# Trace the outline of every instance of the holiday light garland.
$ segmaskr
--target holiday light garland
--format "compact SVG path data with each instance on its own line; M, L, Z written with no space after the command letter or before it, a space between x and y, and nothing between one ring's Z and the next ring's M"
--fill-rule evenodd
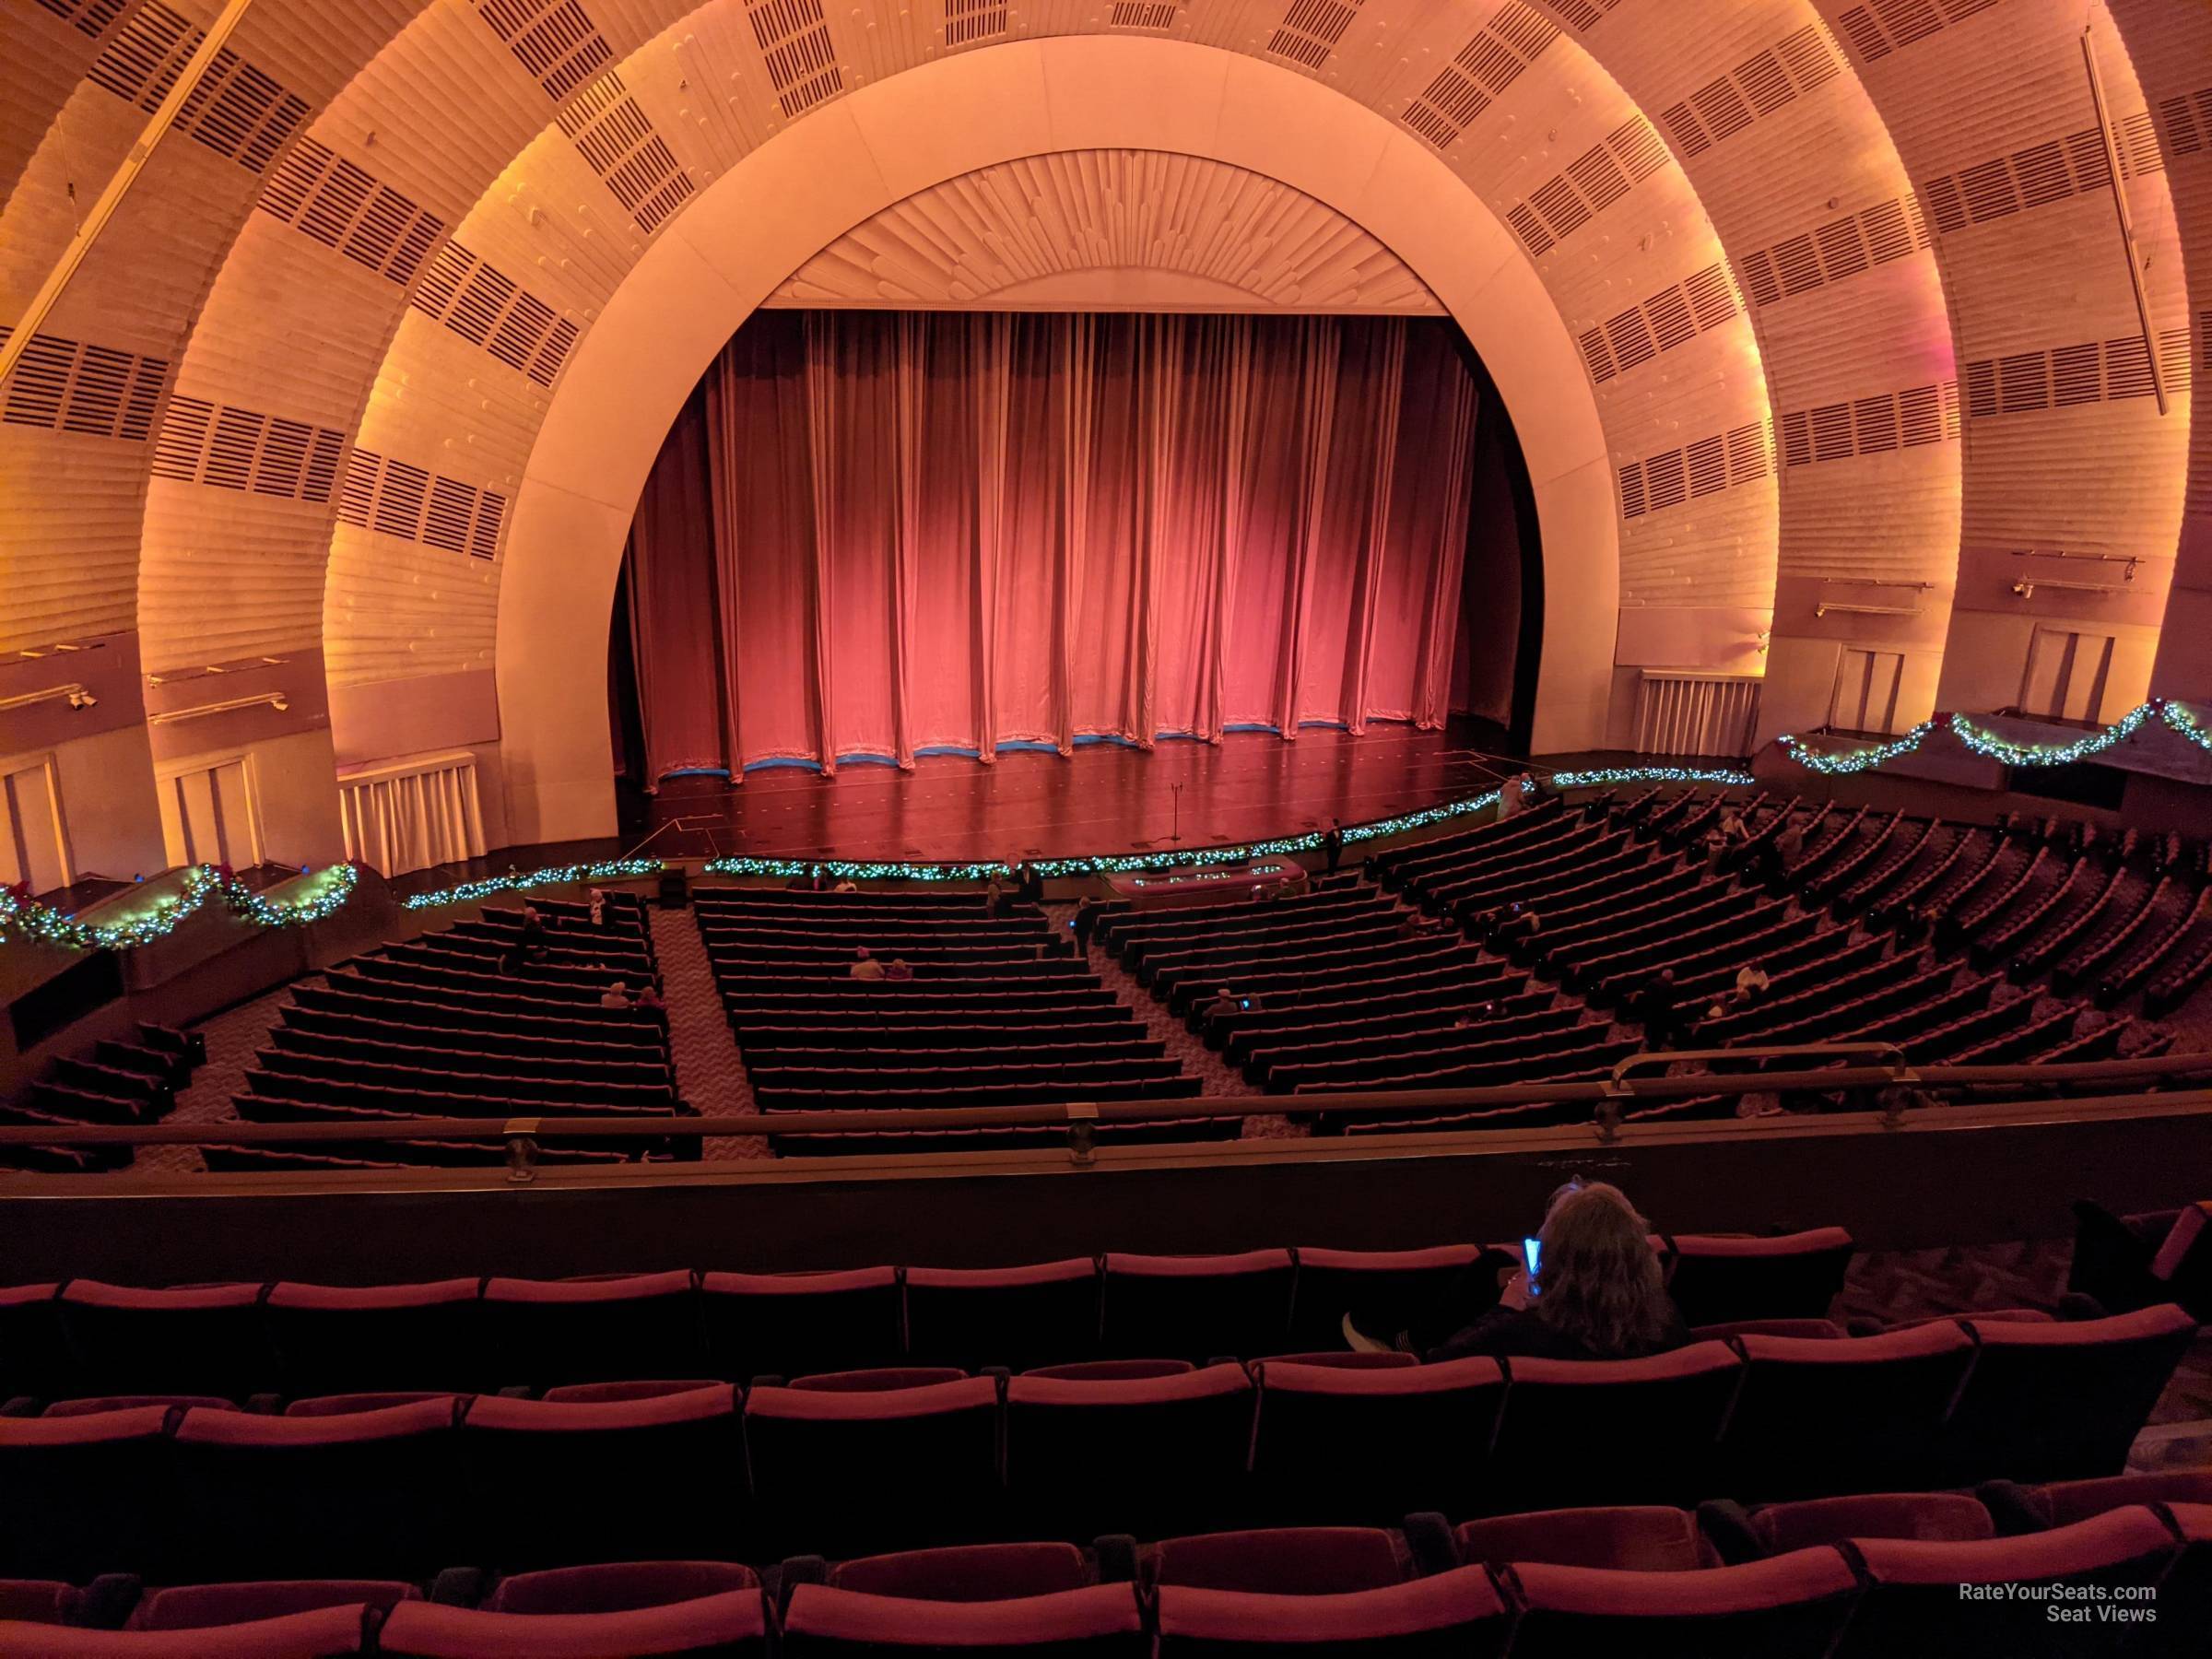
M236 915L262 926L302 926L327 918L346 903L359 881L359 872L351 864L328 866L301 897L273 902L239 881L225 868L203 864L186 870L178 890L157 900L139 912L106 922L86 923L30 898L19 886L0 889L0 941L18 938L67 948L133 948L163 938L214 897L219 895Z
M2155 699L2135 707L2112 724L2063 745L2018 744L1962 714L1955 713L1923 722L1902 736L1868 749L1822 752L1809 749L1795 735L1784 734L1775 740L1786 755L1814 772L1828 776L1852 775L1872 771L1915 751L1937 730L1947 730L1975 756L2010 767L2042 767L2072 764L2094 757L2129 739L2154 718L2201 748L2212 750L2212 735L2189 709L2170 700Z
M527 874L511 871L504 875L470 881L450 888L411 895L401 901L404 909L418 910L480 900L501 893L582 881L635 878L659 874L667 866L658 858L625 858L543 868Z

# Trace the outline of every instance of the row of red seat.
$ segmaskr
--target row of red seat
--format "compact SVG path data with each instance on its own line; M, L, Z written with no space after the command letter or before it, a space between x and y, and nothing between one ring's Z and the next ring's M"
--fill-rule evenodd
M1107 1571L1069 1545L1029 1544L912 1552L836 1563L792 1561L768 1583L735 1562L650 1561L552 1570L506 1578L472 1607L465 1575L442 1575L434 1601L407 1581L360 1579L170 1588L136 1599L120 1631L23 1621L67 1606L68 1586L0 1583L0 1653L98 1656L206 1653L283 1659L381 1653L443 1659L630 1659L641 1654L1006 1654L1254 1659L1261 1654L1492 1655L1547 1659L1610 1653L1819 1659L1846 1655L2196 1654L2212 1635L2212 1477L2141 1483L2077 1521L1999 1537L1973 1499L1875 1500L1787 1518L1776 1530L1815 1539L1750 1561L1711 1565L1683 1514L1648 1511L1539 1512L1468 1524L1448 1538L1457 1563L1412 1576L1402 1543L1384 1533L1340 1527L1168 1539ZM135 1586L109 1583L110 1606L130 1603ZM1599 1565L1582 1559L1609 1542L1616 1554Z
M1118 1253L997 1269L884 1265L828 1273L774 1275L681 1271L559 1280L464 1277L419 1285L329 1287L285 1281L150 1289L79 1280L0 1288L0 1397L171 1393L238 1399L395 1388L477 1389L653 1377L794 1375L909 1362L1018 1369L1098 1357L1205 1359L1337 1347L1347 1309L1388 1330L1432 1317L1441 1301L1487 1307L1495 1286L1465 1286L1482 1251L1466 1243L1391 1253L1277 1247L1228 1255L1161 1256ZM1657 1240L1677 1302L1692 1324L1826 1315L1853 1249L1849 1232L1831 1227L1766 1239L1687 1236Z
M756 1559L805 1551L833 1555L998 1537L1160 1536L1233 1524L1391 1521L1418 1510L1484 1514L1558 1503L1687 1503L1733 1491L1761 1497L1941 1487L2009 1475L2065 1479L2114 1474L2198 1327L2172 1305L2078 1324L1945 1320L1858 1339L1743 1335L1630 1361L1476 1359L1412 1366L1278 1360L1189 1368L1122 1364L1024 1376L829 1378L810 1386L666 1382L569 1392L560 1400L468 1395L353 1398L279 1416L170 1402L0 1419L0 1569L67 1579L117 1567L171 1576L308 1575L365 1566L415 1576L476 1548L509 1570L629 1553Z

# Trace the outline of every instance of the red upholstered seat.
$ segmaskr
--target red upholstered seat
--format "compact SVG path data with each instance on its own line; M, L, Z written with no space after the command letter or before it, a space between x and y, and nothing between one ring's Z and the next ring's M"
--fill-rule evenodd
M0 1579L0 1621L10 1621L61 1624L77 1622L82 1612L83 1593L71 1584L54 1580L28 1580Z
M163 1564L160 1547L167 1540L171 1521L146 1495L167 1490L171 1452L164 1428L173 1414L163 1406L146 1406L124 1411L64 1418L0 1418L0 1562L11 1575L83 1583L104 1571L150 1571Z
M479 1339L478 1279L467 1277L424 1283L364 1287L333 1287L282 1281L272 1287L262 1314L274 1344L284 1391L295 1396L396 1391L462 1391L500 1384L484 1375Z
M148 1290L78 1278L65 1285L60 1299L61 1314L82 1394L184 1393L234 1400L276 1386L276 1363L266 1348L259 1307L262 1288L258 1284L229 1284Z
M1668 1287L1686 1321L1694 1326L1744 1319L1825 1317L1840 1288L1854 1246L1847 1230L1830 1227L1765 1238L1683 1235L1668 1240L1672 1259Z
M122 1394L98 1396L55 1401L46 1406L41 1415L47 1418L66 1418L132 1409L151 1406L185 1409L194 1407L216 1409L237 1409L235 1402L227 1398L190 1394Z
M833 1588L882 1596L898 1596L932 1601L1002 1600L1049 1594L1088 1586L1094 1578L1084 1553L1069 1543L1025 1542L950 1547L866 1557L837 1564L827 1580Z
M1011 1380L1006 1395L1006 1477L1016 1525L1024 1535L1085 1540L1112 1532L1151 1537L1206 1529L1241 1516L1254 1395L1252 1381L1241 1365L1222 1364L1169 1377L1124 1381L1082 1381L1026 1375Z
M402 1601L419 1598L421 1593L411 1582L331 1579L250 1582L168 1587L149 1591L132 1611L126 1629L148 1630L196 1630L263 1620L328 1607L365 1606L385 1610Z
M1978 1500L1958 1493L1879 1493L1810 1500L1764 1506L1749 1514L1751 1530L1768 1554L1779 1555L1796 1549L1856 1538L1913 1539L1922 1541L1963 1542L1990 1538L1995 1532L1988 1511Z
M178 1570L162 1576L198 1582L351 1576L421 1579L461 1559L463 1487L453 1426L458 1403L449 1397L382 1409L323 1417L271 1417L229 1410L188 1410L176 1427L171 1460L175 1477L163 1526Z
M1504 1368L1495 1359L1478 1357L1430 1365L1363 1371L1272 1360L1256 1367L1262 1395L1252 1464L1258 1512L1276 1523L1390 1524L1414 1510L1465 1513L1479 1506L1493 1430L1507 1392Z
M500 1385L527 1384L535 1387L641 1378L673 1378L712 1373L702 1363L694 1276L687 1269L664 1273L547 1281L493 1277L485 1282L480 1310L488 1360Z
M1960 1484L1980 1479L2062 1480L2118 1474L2130 1446L2196 1334L2197 1324L2178 1306L2164 1304L2112 1318L2061 1324L1970 1324L1981 1347L1945 1430L1943 1446L1947 1477L1929 1484Z
M454 1394L431 1392L394 1392L347 1394L313 1396L292 1401L286 1406L284 1415L290 1417L320 1417L381 1409L429 1400L458 1398Z
M1257 1250L1238 1254L1174 1256L1109 1253L1104 1259L1100 1330L1103 1353L1112 1357L1175 1356L1201 1361L1224 1355L1244 1358L1287 1347L1295 1269L1288 1250Z
M1505 1653L1512 1620L1486 1570L1465 1568L1398 1584L1343 1594L1288 1595L1166 1585L1158 1592L1159 1659L1284 1659L1372 1653L1391 1659L1482 1659Z
M957 1366L971 1371L990 1365L1018 1371L1082 1359L1097 1349L1099 1312L1099 1264L1086 1256L1006 1268L982 1269L908 1268L904 1282L909 1353L919 1362Z
M502 1580L483 1606L489 1610L523 1614L570 1614L618 1612L653 1606L756 1587L759 1580L749 1568L735 1563L680 1560L677 1561L640 1561L561 1568L513 1575Z
M1133 1585L1100 1585L1010 1600L935 1601L873 1595L823 1585L803 1584L795 1588L782 1621L782 1653L797 1659L826 1654L849 1659L876 1654L959 1653L971 1650L1004 1659L1030 1655L1065 1655L1067 1659L1146 1659L1151 1649Z
M1713 1450L1742 1376L1742 1363L1725 1345L1700 1343L1645 1359L1610 1361L1511 1360L1511 1380L1491 1457L1487 1510L1518 1510L1594 1503L1687 1503L1707 1494L1717 1479ZM1445 1510L1464 1513L1476 1506L1463 1503Z
M1894 1490L1940 1484L1941 1471L1936 1459L1945 1418L1976 1356L1973 1339L1958 1324L1947 1322L1842 1340L1752 1335L1740 1339L1747 1368L1722 1442L1724 1468L1712 1492L1756 1501L1854 1489Z
M1420 1364L1419 1356L1396 1350L1376 1351L1359 1351L1340 1349L1268 1356L1261 1362L1271 1365L1295 1364L1348 1370L1401 1370Z
M424 1659L643 1659L647 1655L755 1656L767 1652L767 1612L759 1589L747 1587L708 1596L627 1611L542 1615L473 1610L414 1601L395 1608L379 1631L377 1652Z
M41 1283L0 1287L0 1400L20 1396L53 1399L76 1388L75 1374L62 1334L57 1283Z
M2130 1474L2107 1477L2053 1483L2027 1490L2043 1526L2067 1525L2119 1507L2153 1503L2212 1505L2212 1468L2159 1473Z
M328 1659L368 1652L363 1627L371 1610L365 1606L340 1606L221 1628L159 1631L80 1630L0 1622L0 1653L36 1659Z
M755 1497L775 1554L812 1553L837 1558L969 1541L995 1516L1000 1496L998 1384L988 1377L917 1388L858 1393L763 1387L751 1390L745 1406L745 1440Z
M1532 1563L1515 1565L1510 1571L1512 1590L1522 1608L1512 1650L1515 1659L1578 1659L1603 1654L1635 1654L1637 1659L1821 1659L1851 1618L1858 1594L1858 1580L1841 1551L1823 1548L1800 1551L1767 1560L1681 1572L1650 1572Z
M900 1288L897 1269L886 1266L821 1274L773 1275L708 1273L701 1281L701 1315L707 1373L742 1382L762 1375L791 1376L898 1363L902 1359Z
M541 1398L550 1403L606 1403L653 1398L725 1386L719 1379L641 1379L573 1384L547 1389Z
M569 1403L480 1396L469 1404L460 1430L460 1449L468 1479L471 1554L453 1558L511 1570L630 1559L733 1559L742 1554L747 1517L742 1472L744 1456L736 1389L719 1384L689 1392L627 1401Z
M789 1386L795 1389L831 1392L869 1392L924 1386L963 1380L966 1373L959 1369L947 1367L911 1366L876 1368L823 1373L790 1379Z
M1721 1340L1755 1335L1812 1339L1842 1339L1848 1335L1843 1327L1825 1319L1776 1318L1730 1321L1693 1328L1691 1335L1695 1340Z
M1296 1301L1289 1341L1297 1346L1326 1348L1341 1343L1340 1327L1344 1313L1357 1308L1377 1331L1402 1331L1447 1297L1481 1255L1478 1245L1449 1244L1427 1249L1402 1251L1354 1251L1302 1246L1297 1252Z
M1140 1566L1145 1582L1273 1594L1335 1594L1379 1588L1403 1582L1412 1575L1412 1563L1392 1533L1374 1527L1309 1527L1210 1534L1165 1540L1144 1552Z
M2081 1621L2052 1622L2045 1601L1998 1586L2069 1584L2124 1593L2112 1606L2156 1610L2162 1624L2167 1611L2141 1591L2158 1584L2176 1558L2179 1543L2164 1521L2148 1508L2128 1508L2043 1533L1969 1542L1928 1542L1870 1538L1853 1544L1870 1581L1864 1602L1837 1653L1839 1659L1893 1659L1898 1653L2001 1653L2011 1659L2115 1652L2117 1625L2083 1606ZM1989 1598L1976 1598L1961 1592L1968 1585L1991 1585Z
M1080 1381L1127 1381L1185 1374L1197 1369L1189 1359L1097 1359L1039 1367L1021 1373L1026 1376Z
M1651 1571L1689 1571L1718 1564L1717 1557L1700 1535L1694 1516L1687 1511L1665 1506L1606 1506L1504 1515L1467 1523L1455 1529L1454 1541L1464 1562L1529 1562Z

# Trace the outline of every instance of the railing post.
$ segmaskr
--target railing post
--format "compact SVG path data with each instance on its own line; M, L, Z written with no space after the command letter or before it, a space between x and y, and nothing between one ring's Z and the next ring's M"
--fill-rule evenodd
M1603 1146L1610 1146L1618 1143L1622 1115L1620 1100L1617 1098L1606 1098L1598 1103L1594 1115L1598 1143Z
M518 1184L535 1182L537 1145L535 1137L541 1120L532 1117L509 1120L503 1126L508 1158L508 1182Z
M1091 1167L1095 1160L1097 1106L1089 1103L1068 1103L1065 1108L1068 1122L1068 1147L1071 1165L1080 1168Z

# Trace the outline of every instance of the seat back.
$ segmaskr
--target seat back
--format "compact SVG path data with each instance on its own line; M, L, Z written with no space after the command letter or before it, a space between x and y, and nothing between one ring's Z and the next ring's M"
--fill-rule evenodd
M1100 1324L1101 1352L1111 1358L1179 1357L1199 1361L1223 1356L1245 1358L1286 1349L1295 1268L1288 1250L1260 1250L1231 1255L1166 1256L1110 1253L1104 1258Z
M747 1542L742 1439L735 1389L720 1384L690 1392L623 1401L572 1403L481 1396L470 1403L460 1428L460 1463L465 1469L471 1555L462 1559L511 1571L625 1559L739 1559Z
M1995 1531L1989 1511L1974 1497L1950 1492L1850 1495L1767 1505L1750 1513L1751 1533L1769 1555L1860 1538L1908 1539L1924 1541L1964 1542L1991 1538Z
M957 1546L860 1558L832 1567L827 1581L833 1588L880 1596L895 1596L931 1601L991 1601L1048 1594L1086 1587L1093 1578L1084 1553L1070 1543L1024 1542Z
M1747 1368L1722 1441L1725 1474L1720 1489L1751 1501L1849 1490L1897 1490L1938 1484L1942 1471L1935 1459L1945 1419L1976 1356L1973 1339L1959 1324L1944 1321L1855 1338L1805 1338L1752 1334L1739 1339Z
M371 1606L383 1611L404 1600L419 1599L421 1593L415 1584L403 1581L325 1579L238 1583L159 1588L147 1593L133 1609L125 1628L150 1631L190 1630L246 1623L335 1606Z
M538 1280L494 1277L484 1284L481 1311L486 1350L499 1387L524 1384L533 1387L645 1378L677 1378L716 1374L703 1367L693 1275L684 1269L665 1273L563 1280Z
M1929 1484L1965 1484L1983 1479L2063 1480L2118 1474L2133 1441L2198 1331L2195 1323L2176 1305L2164 1304L2113 1317L2076 1323L1971 1324L1980 1349L1943 1434L1945 1478Z
M989 1377L872 1393L760 1387L751 1390L745 1406L745 1446L766 1547L775 1555L818 1554L835 1559L972 1541L996 1522L1000 1504L998 1382Z
M1718 1564L1717 1556L1703 1540L1691 1512L1665 1506L1599 1506L1499 1516L1463 1524L1453 1535L1462 1562L1529 1562L1646 1571L1684 1571Z
M164 1518L171 1544L172 1579L210 1583L252 1579L307 1579L354 1575L408 1580L425 1578L459 1559L466 1533L460 1524L463 1489L453 1430L459 1403L439 1398L376 1410L321 1417L272 1417L225 1410L194 1409L184 1413L174 1432L172 1504Z
M903 1356L900 1291L897 1270L887 1266L819 1274L777 1275L707 1273L701 1280L701 1325L705 1345L704 1373L741 1382L765 1375L782 1376L844 1371L898 1363Z
M2158 1473L2146 1473L2049 1484L2030 1492L2043 1526L2066 1525L2115 1508L2151 1503L2212 1505L2212 1469L2200 1468Z
M746 1588L684 1601L626 1611L527 1614L467 1609L425 1602L407 1602L394 1608L378 1633L377 1653L425 1659L532 1659L538 1655L559 1655L560 1659L629 1659L634 1655L685 1655L688 1659L756 1659L769 1651L766 1601L758 1588Z
M750 1568L730 1562L674 1560L620 1562L545 1570L505 1577L483 1605L490 1611L524 1614L571 1614L629 1611L755 1587L759 1582Z
M1158 1596L1159 1659L1257 1659L1325 1654L1396 1659L1488 1659L1505 1653L1513 1620L1487 1571L1475 1566L1384 1587L1338 1594L1277 1594L1166 1584Z
M345 1605L214 1628L154 1631L65 1629L0 1621L0 1653L41 1655L45 1659L204 1659L214 1653L228 1659L332 1659L370 1652L365 1632L371 1611L367 1605Z
M293 1396L394 1390L467 1390L498 1384L488 1380L482 1361L477 1300L480 1281L470 1277L416 1284L367 1287L332 1287L281 1281L272 1287L263 1311L285 1392Z
M1099 1265L1092 1258L1074 1258L1015 1267L986 1269L908 1268L904 1280L909 1353L918 1362L956 1366L970 1371L992 1365L1017 1371L1082 1359L1097 1351L1099 1312Z
M1401 1583L1414 1575L1410 1559L1393 1533L1378 1528L1315 1526L1199 1535L1165 1540L1146 1551L1139 1563L1145 1583L1275 1594L1336 1594L1380 1588Z
M164 1567L170 1518L163 1513L170 1488L169 1408L155 1406L88 1416L53 1418L0 1418L0 1558L9 1577L84 1582L107 1571L155 1572Z
M1151 1646L1133 1585L1100 1585L1009 1600L950 1601L877 1595L823 1585L803 1583L796 1588L782 1619L782 1653L793 1659L862 1659L868 1655L976 1653L1000 1659L1034 1655L1063 1659L1148 1659Z
M102 1394L138 1393L194 1394L237 1400L277 1385L274 1361L266 1347L259 1312L260 1285L227 1284L169 1289L144 1289L78 1278L64 1286L59 1307L81 1394Z
M1006 1463L1009 1501L1021 1535L1084 1541L1112 1532L1149 1538L1211 1528L1240 1518L1245 1498L1254 1394L1251 1379L1241 1366L1224 1364L1164 1377L1124 1380L1073 1380L1027 1375L1012 1379L1007 1387Z
M1292 1347L1326 1348L1341 1342L1341 1323L1347 1311L1359 1313L1362 1329L1378 1334L1403 1331L1420 1322L1428 1311L1446 1302L1480 1257L1481 1250L1473 1244L1453 1244L1420 1250L1375 1252L1302 1247L1297 1251L1296 1297L1288 1342Z
M76 1391L75 1370L64 1337L57 1283L0 1286L0 1400L23 1395L50 1400Z
M1252 1461L1256 1512L1277 1524L1350 1522L1386 1525L1417 1510L1463 1513L1479 1506L1495 1427L1507 1393L1505 1371L1497 1359L1478 1357L1406 1369L1350 1369L1271 1360L1255 1367L1262 1393Z
M1762 1239L1687 1235L1672 1238L1669 1288L1687 1323L1694 1325L1756 1318L1824 1318L1839 1292L1854 1246L1845 1229L1830 1227Z
M1735 1353L1721 1343L1698 1343L1644 1359L1604 1362L1514 1359L1488 1481L1492 1509L1526 1510L1567 1504L1690 1504L1718 1479L1714 1449L1744 1370Z
M2001 1653L2014 1659L2115 1651L2115 1631L2145 1621L2101 1618L2097 1608L2084 1603L2060 1604L2062 1611L2081 1616L2053 1620L2048 1598L2020 1594L2020 1586L2077 1586L2103 1595L2114 1610L2155 1610L2161 1624L2167 1614L2154 1597L2179 1548L2174 1535L2158 1514L2147 1508L2129 1508L2042 1533L1965 1542L1862 1538L1853 1543L1868 1579L1865 1600L1838 1652L1838 1659L1866 1659L1906 1652Z
M1581 1659L1604 1653L1635 1653L1639 1659L1824 1659L1851 1618L1859 1594L1856 1575L1841 1551L1821 1547L1759 1561L1680 1572L1653 1572L1519 1562L1510 1570L1509 1580L1521 1610L1512 1651L1516 1659Z

